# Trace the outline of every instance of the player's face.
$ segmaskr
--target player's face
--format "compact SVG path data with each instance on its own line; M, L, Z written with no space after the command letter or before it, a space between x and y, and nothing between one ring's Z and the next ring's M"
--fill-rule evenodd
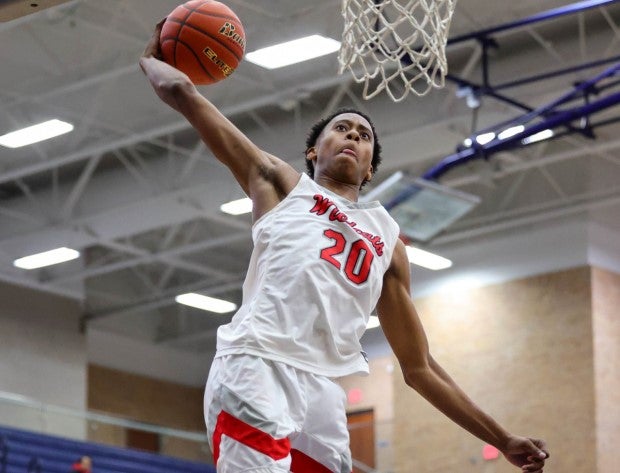
M372 179L372 158L374 146L374 136L369 122L363 117L354 113L344 113L336 116L328 123L322 132L315 146L307 155L308 159L314 159L315 179L325 173L333 178L339 179L354 180L359 186L363 181Z

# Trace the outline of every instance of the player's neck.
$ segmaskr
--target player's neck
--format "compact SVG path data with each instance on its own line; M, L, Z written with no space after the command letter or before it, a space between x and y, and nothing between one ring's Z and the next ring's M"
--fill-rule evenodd
M360 185L348 183L336 180L326 176L321 176L314 179L316 183L338 195L352 202L357 202L359 197Z

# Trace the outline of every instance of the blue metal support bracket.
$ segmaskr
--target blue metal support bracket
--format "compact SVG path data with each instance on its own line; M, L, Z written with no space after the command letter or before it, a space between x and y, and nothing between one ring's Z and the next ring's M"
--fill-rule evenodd
M593 97L620 84L620 55L618 55L528 77L518 79L493 87L488 84L488 71L483 71L483 86L451 75L447 78L464 87L470 87L474 93L487 95L506 102L524 111L523 115L517 117L476 132L468 138L472 146L459 148L456 153L445 158L426 172L422 177L429 180L436 180L443 174L457 165L477 158L487 158L493 153L512 147L519 146L523 139L544 130L563 127L567 132L580 133L589 138L594 138L593 128L600 124L593 124L590 120L591 115L620 103L620 93L615 93L593 101ZM572 90L544 106L533 108L498 92L500 90L607 64L617 62L593 78L575 85ZM620 2L619 0L586 0L562 7L546 11L518 21L501 25L448 40L448 45L471 40L488 41L490 35L594 8L601 7ZM500 132L517 125L524 126L523 131L504 139L497 138ZM483 145L476 142L475 137L480 134L494 132L496 138ZM584 126L576 127L570 122L580 118L585 119ZM579 101L579 105L568 108L560 108ZM487 67L486 63L483 56L483 66ZM483 54L487 52L484 46ZM607 123L617 120L611 119Z
M561 105L569 102L584 90L595 85L600 81L614 76L620 73L620 63L610 68L592 80L581 83L570 92L550 103L516 119L501 123L492 128L488 128L482 132L498 131L500 132L511 126L515 126L520 124L525 127L522 131L504 139L500 139L496 136L493 140L483 145L477 144L474 138L471 146L445 158L426 172L422 177L429 180L435 180L455 166L474 159L487 156L491 154L518 145L525 138L547 129L551 129L565 125L578 118L584 118L620 103L620 92L616 92L594 101L590 101L586 104L562 110L556 109ZM526 126L526 124L542 116L546 117L542 121Z
M489 48L499 48L498 44L492 36L498 33L516 29L568 15L577 13L594 8L607 6L619 2L619 0L585 0L561 7L549 10L517 21L503 24L452 38L447 41L447 46L470 41L476 41L480 43L482 50L482 73L481 84L457 76L453 74L447 74L446 79L456 84L460 87L469 88L476 97L488 96L527 112L532 111L532 107L514 98L505 95L501 90L547 79L611 63L620 60L620 56L581 63L573 66L536 75L517 79L497 85L492 85L489 71L490 65ZM578 129L574 132L584 132Z

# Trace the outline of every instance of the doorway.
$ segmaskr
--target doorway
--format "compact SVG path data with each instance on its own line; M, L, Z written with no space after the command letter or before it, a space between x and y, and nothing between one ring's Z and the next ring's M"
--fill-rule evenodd
M158 434L135 429L128 428L126 431L126 447L154 453L159 453L160 449L160 439Z
M353 459L366 465L371 468L375 469L375 443L374 420L374 409L365 410L346 413L350 437L350 446ZM353 473L366 473L354 466Z

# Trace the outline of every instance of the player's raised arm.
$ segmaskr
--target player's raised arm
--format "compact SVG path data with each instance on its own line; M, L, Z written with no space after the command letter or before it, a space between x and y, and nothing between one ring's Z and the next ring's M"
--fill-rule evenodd
M163 20L157 26L140 59L140 65L158 97L165 103L184 116L197 131L218 160L230 169L246 194L252 198L265 187L263 183L271 183L277 194L286 194L293 186L299 175L292 167L275 157L263 151L252 142L209 101L198 91L187 75L161 60L159 39Z
M399 241L394 252L391 265L384 277L382 293L377 306L377 310L383 331L399 362L406 383L452 420L482 440L497 447L510 462L531 473L541 473L547 456L543 441L512 435L478 407L456 384L430 355L428 341L420 320L410 296L410 279L409 266L404 244Z

